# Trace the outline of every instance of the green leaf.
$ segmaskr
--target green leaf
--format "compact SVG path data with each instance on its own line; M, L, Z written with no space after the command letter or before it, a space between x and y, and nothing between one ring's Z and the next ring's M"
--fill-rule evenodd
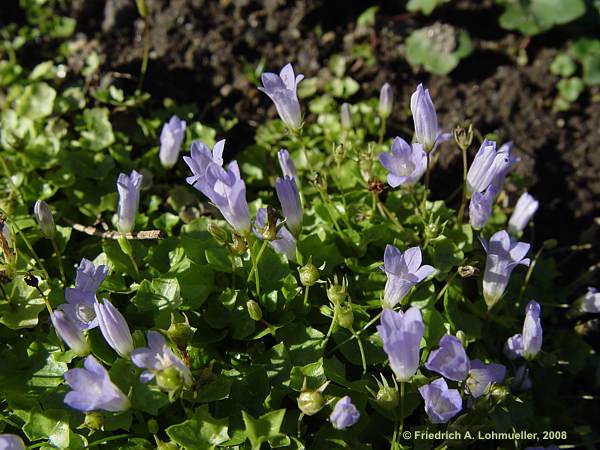
M22 277L18 277L10 283L4 286L5 291L9 293L9 297L10 303L0 299L0 323L12 329L29 328L35 327L38 323L38 315L45 307L44 301L36 289L27 285L24 281Z
M131 301L140 311L160 311L165 310L172 311L179 307L182 303L180 292L179 281L175 278L158 278L151 281L147 280L142 281L135 295Z
M461 30L457 31L452 26L445 24L435 24L429 27L416 30L406 39L406 59L414 66L422 66L428 71L434 74L443 75L450 73L458 64L461 59L469 55L473 50L473 46L470 38L466 31Z
M565 78L573 75L576 70L576 66L574 61L569 55L565 53L561 53L556 56L552 62L550 66L550 70L552 74L558 75Z
M29 118L35 120L49 116L52 112L55 98L56 98L56 91L45 82L29 84L24 90L21 96L19 96L16 102L16 110L18 114Z
M581 16L585 13L586 8L584 0L530 0L524 1L502 0L497 1L506 8L499 19L500 25L504 28L510 30L517 30L524 34L531 35L538 34L551 28L556 25L565 24L574 20Z
M242 410L242 415L245 426L246 436L251 441L252 450L260 450L261 444L266 441L282 436L280 429L285 415L286 409L281 409L264 414L257 419L256 419L246 412Z
M68 412L64 410L51 409L43 411L39 409L36 409L31 412L29 419L23 427L23 431L29 440L34 441L42 439L47 439L52 446L60 448L69 448L69 436L70 432L69 427Z
M84 149L88 149L94 151L99 151L109 146L114 143L115 139L109 117L109 111L105 108L93 108L84 110L82 117L83 123L78 127L81 134L80 144Z
M421 11L423 14L428 15L437 7L442 4L447 2L449 0L410 0L406 6L407 10L412 11Z
M557 84L557 88L561 97L570 102L572 102L576 100L584 89L584 83L580 78L576 77L565 79L561 79Z
M228 418L216 419L211 415L208 409L208 405L202 405L197 409L192 417L182 423L168 427L166 430L167 435L175 442L187 450L211 450L229 439L228 430Z

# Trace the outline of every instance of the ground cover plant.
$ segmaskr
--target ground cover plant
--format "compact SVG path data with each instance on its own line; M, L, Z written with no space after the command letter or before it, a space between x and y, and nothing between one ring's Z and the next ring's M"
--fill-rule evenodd
M531 180L514 174L524 156L518 146L471 120L442 125L437 113L437 97L425 83L377 85L378 96L360 95L361 85L349 75L348 58L336 54L327 62L327 77L303 77L291 53L285 66L268 64L248 75L254 85L248 96L261 95L274 111L258 119L250 146L232 149L230 135L240 119L227 113L208 124L194 103L156 102L143 88L149 59L143 57L131 91L100 81L97 55L81 53L77 72L68 61L82 50L71 36L77 23L43 2L22 2L29 24L2 27L0 147L0 247L0 448L157 448L161 449L268 448L515 448L564 446L593 448L598 439L593 414L597 411L599 360L589 336L597 328L600 296L592 284L594 269L571 273L561 263L577 260L579 253L554 239L536 240L534 219L548 206L529 192ZM506 1L500 22L531 35L575 18L580 1L568 16L531 20L541 10L517 11ZM571 85L575 62L583 66L582 83L593 87L593 46L577 42L567 56L551 67ZM444 191L430 189L446 173L441 165L445 154L460 155L455 185ZM22 61L39 41L50 47L52 58L29 65ZM410 2L408 7L428 13L441 2ZM146 22L149 13L145 2L137 2L137 14ZM375 11L365 12L358 22L369 27ZM411 89L408 101L398 99L400 89ZM557 99L553 104L557 111L571 107ZM468 52L464 48L451 62L456 65ZM512 24L518 13L530 19ZM422 43L416 31L409 40Z

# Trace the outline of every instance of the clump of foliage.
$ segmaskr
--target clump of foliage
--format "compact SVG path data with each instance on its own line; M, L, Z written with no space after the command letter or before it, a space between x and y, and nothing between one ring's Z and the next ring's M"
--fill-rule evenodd
M38 448L206 449L223 448L394 448L456 445L479 449L480 440L444 438L411 439L417 431L502 432L524 430L539 434L516 445L580 444L592 441L591 425L564 405L575 386L585 386L577 395L588 395L599 358L574 328L599 310L596 290L584 294L580 284L558 285L553 240L530 248L530 221L539 205L530 195L502 205L504 181L518 160L510 145L477 138L473 126L440 130L430 93L419 84L408 107L393 101L393 87L385 86L379 99L339 104L359 90L338 57L329 62L334 78L323 87L315 80L303 80L288 64L280 74L263 73L261 89L273 100L281 120L267 120L256 130L255 143L225 164L221 137L232 123L200 124L195 106L167 103L156 111L147 106L148 96L137 90L132 96L115 87L93 87L98 64L91 53L77 72L67 72L65 62L72 50L65 42L56 58L29 69L19 64L19 49L36 37L36 21L31 27L4 29L0 138L2 266L0 276L0 442L20 445L20 438ZM432 197L429 188L440 152L459 151L463 157L462 183L447 200ZM415 136L387 136L386 123L393 108L410 109L413 119L402 125ZM468 159L474 148L480 148L470 165Z

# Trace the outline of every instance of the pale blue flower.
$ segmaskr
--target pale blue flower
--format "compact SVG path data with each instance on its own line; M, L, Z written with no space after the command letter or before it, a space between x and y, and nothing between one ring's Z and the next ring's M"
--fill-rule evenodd
M186 121L179 119L175 114L163 126L160 137L160 144L159 158L164 168L171 168L176 164L179 154L181 145L185 137Z
M458 381L464 381L468 376L470 368L470 361L460 340L454 336L448 335L444 335L439 342L439 349L432 351L425 366L429 370L436 372L451 380Z
M232 161L225 170L222 166L223 162L222 156L225 139L215 143L212 153L206 145L199 141L195 141L192 145L190 157L184 156L184 160L192 172L192 176L185 178L188 183L208 197L211 201L220 211L223 216L237 232L243 235L248 233L251 229L249 209L246 199L246 186L241 177L237 161Z
M90 351L90 347L80 328L61 310L54 310L51 315L51 321L55 328L57 335L73 350L79 355L82 356L87 355Z
M435 424L442 423L446 423L455 416L462 410L462 397L457 389L448 389L447 383L442 377L429 384L422 386L418 389L425 403L425 410L431 422Z
M342 430L351 426L358 422L361 415L349 396L343 396L336 404L330 416L330 421L335 429Z
M117 181L117 188L119 196L118 207L118 217L117 228L122 233L130 233L134 228L139 206L140 191L143 178L144 177L134 169L129 176L123 173L120 174Z
M286 256L289 261L296 261L296 251L297 241L285 226L281 226L281 221L277 220L276 226L279 228L274 240L268 242L275 251ZM260 208L257 212L255 219L254 233L259 239L263 240L262 231L266 227L267 208Z
M410 380L415 374L419 366L419 361L420 343L424 333L424 325L421 313L419 309L415 307L411 307L405 313L401 311L396 312L391 309L384 308L381 319L381 325L377 326L377 330L383 341L383 347L389 359L390 365L395 374L398 381L405 382Z
M126 321L120 312L107 299L103 299L103 303L96 302L94 306L100 329L108 345L116 351L122 358L129 358L133 350L133 339Z
M291 64L288 64L283 67L279 74L273 73L263 73L261 79L263 86L257 88L268 95L275 105L279 116L286 126L293 130L297 130L301 128L302 124L302 119L300 107L296 92L297 86L304 77L302 74L295 75Z
M481 145L469 169L467 176L467 189L470 195L476 192L482 192L492 184L498 194L502 189L502 185L508 171L517 160L510 155L510 147L505 145L498 151L496 151L496 142L485 139Z
M166 369L173 367L178 371L185 386L189 386L193 383L190 370L186 364L177 356L173 352L166 343L165 339L161 333L154 331L148 331L147 334L148 347L138 348L134 350L131 356L132 362L138 367L146 369L140 376L141 383L147 383L156 377L157 374Z
M492 181L492 184L499 194L503 189L504 182L507 175L510 170L516 163L520 161L519 157L512 154L512 152L514 145L512 141L510 141L503 144L498 151L498 155L504 156L506 162L498 172Z
M127 396L111 381L108 373L104 367L91 355L84 360L84 368L76 368L68 370L64 375L65 381L73 389L64 397L64 403L74 409L84 412L96 411L100 410L112 412L120 412L125 411L130 408L131 404Z
M348 103L344 102L341 106L341 111L340 116L341 124L343 129L348 130L352 128L352 119L350 111L350 106Z
M529 360L534 359L541 350L543 338L543 333L541 323L541 307L537 302L532 300L526 305L526 313L522 333L514 335L508 339L505 345L504 352L509 359L515 359L518 357L523 357Z
M422 176L426 170L427 162L426 154L421 144L417 143L410 145L400 137L396 137L392 144L391 153L384 152L380 154L379 158L381 163L388 172L387 181L390 186L395 188L400 185L404 185L409 186L415 184Z
M514 233L517 233L523 231L539 207L539 202L525 191L520 197L517 202L509 221L509 230Z
M420 282L435 272L435 270L432 266L426 265L421 266L422 258L420 247L414 247L407 249L404 254L398 249L392 245L387 244L385 249L383 270L386 272L387 279L384 291L383 306L388 308L392 308L403 299L413 286Z
M299 193L294 179L286 176L283 178L277 178L275 185L277 196L281 205L282 211L286 221L286 225L293 235L297 237L300 233L302 228L303 212Z
M5 433L7 434L0 434L0 450L25 450L26 448L22 439L18 435L11 434Z
M96 294L100 285L104 280L108 273L108 267L104 265L95 266L91 261L83 258L80 263L77 272L74 288L66 288L65 293L66 304L62 304L60 307L81 330L88 330L96 327L98 324L94 308L96 301Z
M294 179L297 183L297 174L296 169L290 154L287 149L280 149L278 152L278 159L282 173L284 177L288 177Z
M391 86L389 83L385 83L382 87L380 91L378 110L380 116L385 120L390 115L392 111L393 101L393 91Z
M466 386L469 393L475 398L482 397L490 385L503 383L506 373L506 367L500 364L490 363L491 364L486 364L477 359L471 360L470 365L469 375L466 381Z
M438 144L451 138L450 133L442 133L439 127L436 111L430 96L428 89L423 89L422 84L419 84L416 90L411 97L411 109L413 117L415 129L415 141L421 144L424 150L428 152L434 151Z
M492 209L495 198L498 193L492 184L482 193L478 192L474 192L471 198L469 206L469 217L471 226L475 229L481 229L486 225L492 213Z
M506 230L502 230L492 235L488 243L483 237L480 240L487 254L486 264L483 279L483 292L485 300L489 308L499 301L506 289L512 272L516 266L520 264L528 266L531 261L525 257L530 248L529 244L522 242L517 242L510 237Z

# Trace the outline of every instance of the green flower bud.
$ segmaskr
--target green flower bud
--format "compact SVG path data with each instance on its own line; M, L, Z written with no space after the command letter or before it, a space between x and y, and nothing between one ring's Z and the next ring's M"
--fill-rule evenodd
M440 232L440 228L438 224L436 223L430 223L426 225L425 230L425 234L427 238L432 239L438 236Z
M453 136L456 143L462 150L466 150L471 144L473 139L473 127L470 123L466 129L461 126L457 126L453 131Z
M311 286L315 284L319 279L319 271L317 267L312 264L312 259L309 259L308 263L302 267L298 269L300 277L301 284L304 286Z
M262 318L263 314L259 304L256 301L252 300L248 300L246 304L249 315L254 321L260 321Z
M159 427L158 422L154 419L149 419L147 422L147 428L149 433L154 435L158 433L159 431Z
M209 223L207 227L207 230L216 241L223 245L227 243L228 241L228 236L227 231L217 225L213 223Z
M367 386L367 389L374 398L373 399L378 406L387 411L393 411L399 406L399 395L397 383L394 377L394 387L390 387L385 377L381 373L381 382L375 377L378 386L378 390L376 393Z
M184 382L182 375L179 369L173 366L164 369L158 372L156 376L156 381L158 386L162 389L166 391L177 391L183 388Z
M51 212L49 207L46 202L39 200L35 203L34 210L34 215L37 222L39 226L41 234L47 239L51 239L55 236L56 232L56 226Z
M88 412L85 416L84 422L81 428L86 428L90 430L90 434L97 431L104 431L104 417L102 413L96 412Z
M188 319L185 314L181 314L184 320L179 320L173 312L171 315L171 323L167 331L168 336L176 343L178 347L185 348L190 340L191 340L195 332L195 328L191 327Z
M352 308L350 304L343 306L342 305L336 306L338 309L337 321L340 326L349 330L351 330L353 325L354 318Z
M334 279L333 282L329 281L329 287L327 290L327 295L329 300L335 305L340 305L345 299L347 295L348 291L348 285L346 277L342 278L341 284L339 283L337 275L334 275Z
M321 410L325 404L325 402L322 393L326 388L330 381L327 381L316 390L309 390L307 387L307 382L305 378L302 390L297 400L299 409L306 415L311 416L315 414Z

